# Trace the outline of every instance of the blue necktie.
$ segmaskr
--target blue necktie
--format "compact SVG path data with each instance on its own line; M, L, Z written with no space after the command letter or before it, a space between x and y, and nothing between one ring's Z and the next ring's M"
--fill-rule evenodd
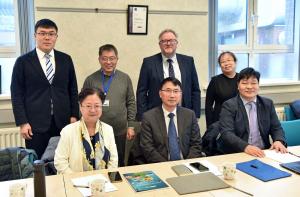
M168 130L168 138L169 144L170 160L180 160L180 151L179 142L177 136L176 128L174 123L174 119L173 119L175 115L173 113L169 113L169 115L168 115L170 119Z
M50 56L51 57L49 54L45 54L46 62L46 76L50 84L52 84L52 82L54 75L54 71L53 66L50 60Z
M169 64L169 77L175 77L174 69L172 64L173 60L171 59L167 59L167 61Z

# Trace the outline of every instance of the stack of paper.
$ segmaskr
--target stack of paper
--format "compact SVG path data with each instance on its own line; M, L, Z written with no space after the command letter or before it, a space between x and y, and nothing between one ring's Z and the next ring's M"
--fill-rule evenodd
M300 157L298 157L289 153L281 154L283 153L277 152L274 150L264 150L264 152L266 156L267 157L276 161L277 161L281 163L287 163L291 162L300 161Z
M104 179L105 181L105 192L117 191L116 190L118 189L101 174L97 174L97 175L88 176L77 178L72 179L72 184L73 182L74 187L77 187L79 191L80 191L83 196L91 196L91 190L89 187L89 183L94 180L97 179ZM84 188L85 187L87 188Z

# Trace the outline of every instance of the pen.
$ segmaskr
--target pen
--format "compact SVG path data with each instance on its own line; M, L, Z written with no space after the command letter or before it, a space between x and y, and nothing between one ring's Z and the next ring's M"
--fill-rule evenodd
M291 152L287 152L290 154L299 158L300 156Z
M74 187L83 188L91 188L89 186L83 185L75 185L73 184Z
M258 169L256 168L259 168L255 165L251 164L250 167Z
M251 196L255 196L252 194L237 188L233 186L230 187L245 194Z

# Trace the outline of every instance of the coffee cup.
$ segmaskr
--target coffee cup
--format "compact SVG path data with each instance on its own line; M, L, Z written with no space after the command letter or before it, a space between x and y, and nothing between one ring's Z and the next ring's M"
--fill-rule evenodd
M103 179L96 179L90 182L91 193L93 197L100 197L104 195L105 193L105 180Z
M224 179L229 180L233 180L235 177L236 169L236 165L233 163L224 163L222 166L222 170L224 178Z
M26 184L22 183L15 183L9 186L9 196L12 197L25 197L26 189Z

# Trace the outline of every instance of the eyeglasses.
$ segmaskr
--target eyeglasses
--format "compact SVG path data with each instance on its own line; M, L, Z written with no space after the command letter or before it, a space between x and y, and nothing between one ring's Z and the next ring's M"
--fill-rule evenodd
M39 33L35 33L42 37L44 37L48 36L52 38L57 36L57 33L53 32L37 32Z
M90 111L93 109L95 109L95 111L98 111L102 109L102 106L100 105L93 105L95 106L89 105L82 105L82 107L88 109Z
M169 44L173 45L178 43L179 42L175 39L171 39L169 40L160 40L159 43L165 45Z
M166 94L171 94L171 93L175 94L179 94L183 91L177 89L171 90L173 89L166 89L164 90L160 90L162 91L168 93Z
M111 57L101 57L100 60L104 62L108 62L108 61L112 62L116 60L118 58L113 56Z

